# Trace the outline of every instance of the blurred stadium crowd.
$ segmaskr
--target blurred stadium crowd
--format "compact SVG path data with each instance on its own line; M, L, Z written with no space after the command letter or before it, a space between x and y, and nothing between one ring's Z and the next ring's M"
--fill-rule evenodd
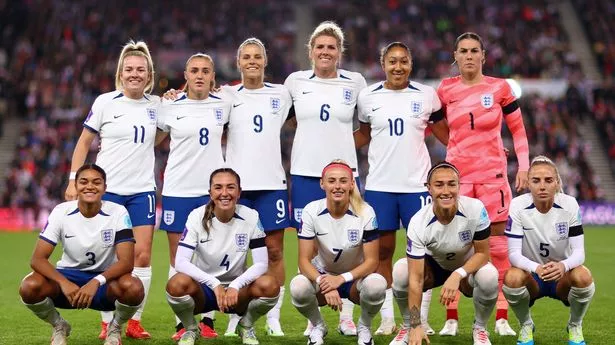
M130 38L141 39L147 42L153 54L157 75L157 95L170 87L180 88L185 59L194 52L203 51L214 57L218 83L234 82L238 75L234 67L237 45L250 35L261 38L267 44L269 60L267 79L279 83L300 65L292 53L297 42L297 30L292 2L277 0L208 1L206 6L191 1L157 2L37 1L33 0L14 3L0 1L0 131L2 116L18 116L22 126L3 130L19 132L19 138L10 167L3 172L7 187L0 199L0 207L21 207L35 210L49 209L62 200L74 145L82 129L82 122L96 96L114 89L114 75L120 47ZM582 200L600 200L603 196L599 182L589 166L586 158L591 148L580 135L577 123L594 116L611 158L615 162L615 87L612 82L615 71L615 30L604 13L615 14L615 5L608 1L574 1L575 5L585 7L581 16L606 83L591 91L584 80L577 60L559 23L557 8L548 1L431 0L420 5L408 0L366 1L349 1L317 0L311 7L315 23L325 20L336 20L346 32L348 44L341 67L362 73L370 82L384 78L378 59L379 48L391 41L400 40L412 47L414 63L411 79L439 79L452 75L452 45L459 32L476 31L486 40L487 60L484 71L493 76L529 78L564 78L569 80L568 90L562 98L554 99L524 93L521 103L532 156L544 153L554 158L561 172L568 193ZM157 150L157 178L160 186L168 145ZM287 169L293 131L287 130L283 139ZM444 158L443 148L429 140L433 160ZM511 157L509 172L516 171L515 158ZM367 160L364 151L362 171L367 172ZM507 134L506 144L512 151L512 141Z

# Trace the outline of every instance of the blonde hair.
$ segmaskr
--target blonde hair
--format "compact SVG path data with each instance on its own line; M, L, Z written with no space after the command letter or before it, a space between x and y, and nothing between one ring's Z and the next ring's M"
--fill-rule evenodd
M338 49L341 55L345 52L344 43L344 34L342 30L335 22L331 21L324 21L317 26L312 33L310 37L307 45L308 53L311 54L311 51L314 47L315 43L315 39L319 37L324 35L334 37L336 40Z
M560 175L558 168L552 160L546 156L542 155L538 155L531 161L528 173L532 170L532 168L538 165L547 165L551 166L554 170L556 174L556 178L558 183L559 183L559 187L558 191L563 194L563 182Z
M357 184L354 180L353 174L351 172L351 179L353 180L354 188L349 192L349 196L350 200L349 201L350 205L356 214L361 217L364 209L367 204L363 199ZM323 170L328 166L334 164L341 164L347 166L350 171L353 171L349 164L345 161L341 159L333 159Z
M264 56L265 64L266 66L268 61L267 56L266 49L263 42L259 39L255 37L250 37L243 41L239 46L237 50L236 61L237 59L237 66L239 70L239 62L240 58L241 50L248 45L255 45L259 46L262 50Z
M154 78L155 72L153 63L149 49L147 45L144 41L137 41L129 40L123 47L120 55L118 61L115 80L115 86L118 91L123 89L121 78L121 73L123 69L125 58L129 56L140 56L145 58L147 62L148 75L150 79L146 85L144 91L146 93L151 93L154 87Z
M185 67L185 71L187 71L188 66L191 61L196 58L202 58L209 61L211 63L212 67L212 72L215 72L215 65L213 60L210 55L203 53L196 53L189 57L186 62ZM214 89L216 84L215 79L215 78L211 80L210 85L210 91ZM182 89L187 95L189 91L188 89L188 85L187 81Z

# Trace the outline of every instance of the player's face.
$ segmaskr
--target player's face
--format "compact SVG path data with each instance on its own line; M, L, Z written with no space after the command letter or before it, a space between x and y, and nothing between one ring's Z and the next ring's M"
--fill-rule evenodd
M557 175L555 170L552 166L545 164L540 164L531 168L529 174L529 188L535 202L547 202L554 199L555 194L559 189L559 183L557 179Z
M485 58L485 54L480 45L479 41L472 39L463 39L458 43L457 49L454 53L455 60L459 67L460 73L475 73L482 72L482 65Z
M429 192L431 195L435 206L442 209L449 209L455 207L456 205L459 192L459 180L457 174L452 169L446 168L441 168L434 171L429 182L428 187Z
M321 180L321 187L325 192L327 199L336 203L341 203L345 204L350 202L350 191L354 189L354 180L351 174L346 170L342 168L332 168L326 171L325 175Z
M146 86L150 79L148 71L148 64L146 58L142 56L128 56L124 58L120 79L121 79L124 90L136 94L143 93Z
M214 203L216 210L225 211L234 210L240 195L240 190L237 179L231 173L218 173L212 178L212 182L210 188L210 196Z
M87 203L97 203L101 201L102 196L105 192L106 188L105 183L101 174L95 170L89 169L81 172L78 178L75 182L78 195L78 200Z
M407 50L401 47L393 47L388 51L384 57L384 62L383 69L386 74L387 82L388 86L397 89L401 89L406 87L408 83L408 79L412 68L412 61Z
M238 65L243 78L262 78L264 74L264 70L266 65L266 57L261 47L255 44L246 44L242 49L238 57Z
M188 88L192 93L203 94L208 93L215 77L215 73L212 64L208 59L200 57L195 57L190 60L184 73Z
M338 47L338 42L335 37L327 35L321 35L314 39L314 45L310 52L310 57L316 70L328 71L336 68L340 55L340 50Z

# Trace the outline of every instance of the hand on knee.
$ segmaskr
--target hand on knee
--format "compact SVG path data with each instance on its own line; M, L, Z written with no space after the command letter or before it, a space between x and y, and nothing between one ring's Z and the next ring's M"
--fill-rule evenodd
M312 283L308 278L302 275L298 275L292 279L290 283L290 289L291 297L292 301L295 306L308 304L311 300L315 298L317 292Z
M392 289L400 291L404 291L408 289L408 272L407 259L403 258L394 263L392 272L393 280L392 285Z

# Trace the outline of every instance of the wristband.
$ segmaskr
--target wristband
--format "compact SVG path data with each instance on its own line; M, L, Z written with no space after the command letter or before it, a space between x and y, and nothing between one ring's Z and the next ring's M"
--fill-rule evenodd
M320 284L322 277L322 275L320 275L317 277L316 278L315 282L318 284Z
M98 275L93 278L93 279L97 280L100 284L98 285L102 286L106 284L106 278L101 274Z
M76 178L76 172L72 172L72 170L69 175L69 180L75 180Z
M462 279L467 277L468 273L467 272L463 267L459 267L459 268L454 271L454 272L458 273L461 277Z
M350 272L346 272L340 275L344 278L345 283L346 282L349 282L353 280L354 279L351 273Z

